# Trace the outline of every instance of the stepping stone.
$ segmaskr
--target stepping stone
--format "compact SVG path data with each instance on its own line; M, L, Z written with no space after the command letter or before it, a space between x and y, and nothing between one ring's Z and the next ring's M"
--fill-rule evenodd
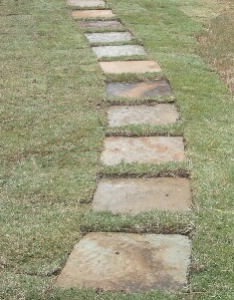
M110 166L116 165L122 162L131 164L136 162L141 164L148 163L159 164L169 162L177 162L185 160L183 138L181 137L126 137L108 137L105 140L104 152L103 150L101 157L101 160L105 165Z
M115 29L116 28L120 28L124 26L118 21L79 21L79 24L82 28L87 29L98 29L111 28Z
M101 7L105 6L105 2L102 0L67 0L67 4L71 6L86 7L94 7L96 6Z
M129 73L136 73L157 72L161 72L161 69L157 62L153 61L114 61L112 62L99 62L100 66L102 69L104 73L116 74Z
M191 201L191 191L189 179L179 178L165 178L135 179L123 178L125 179L105 179L100 181L94 196L93 207L94 211L111 211L112 213L116 213L127 214L125 213L137 214L141 212L148 212L154 210L158 210L176 212L182 212L189 211L192 204Z
M111 10L76 10L72 12L72 16L76 19L94 18L110 18L115 16Z
M109 46L91 47L98 58L105 57L109 57L128 56L141 55L145 55L147 54L142 46L136 45L126 45L122 46Z
M65 267L57 280L56 285L60 287L69 288L83 288L100 289L106 291L120 291L136 293L139 292L146 292L152 290L169 290L171 291L180 289L187 284L187 275L190 262L191 248L191 244L188 237L180 235L145 234L113 233L90 233L83 237L78 244L76 244L69 258Z
M144 105L136 106L113 106L108 109L108 119L110 127L116 127L120 126L145 124L156 125L165 125L176 122L178 120L179 116L175 106L170 104L159 104L155 106L148 106Z
M132 35L130 33L126 32L110 32L108 33L93 33L85 34L90 43L109 43L114 42L129 41L132 39Z
M109 97L124 97L137 98L148 97L161 96L170 95L171 91L170 86L167 81L163 80L157 80L153 81L146 82L128 83L111 83L107 84L107 93Z

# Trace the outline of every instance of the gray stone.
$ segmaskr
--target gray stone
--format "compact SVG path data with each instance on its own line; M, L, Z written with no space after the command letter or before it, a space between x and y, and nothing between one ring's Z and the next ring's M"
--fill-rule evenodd
M186 236L178 235L135 234L121 233L103 233L90 233L83 237L80 242L76 244L61 274L57 279L56 286L67 288L82 288L101 289L105 291L120 291L137 293L138 292L146 292L152 290L178 290L187 284L187 275L190 262L191 248L190 240Z
M179 116L175 106L170 104L159 104L155 106L148 106L144 105L136 106L113 106L109 107L108 112L108 119L110 127L114 127L130 125L134 124L135 125L140 124L161 125L165 125L176 122L178 120Z
M120 28L124 26L118 21L79 21L80 28L81 27L85 29L98 29L111 28L115 29L116 28Z
M110 18L115 16L111 10L74 10L73 12L72 10L72 15L75 19L79 19L100 18Z
M87 7L101 7L105 6L105 2L102 0L67 0L67 4L70 6Z
M99 62L100 66L102 69L104 73L115 74L132 73L141 74L139 73L144 73L161 72L161 69L157 62L153 61L115 61L111 62Z
M107 93L109 97L117 97L115 96L123 97L138 98L147 97L162 96L171 95L171 91L170 86L165 80L155 80L153 81L144 82L128 83L108 83L107 86Z
M101 161L106 165L109 166L120 164L122 162L131 164L135 162L143 164L148 163L159 164L167 162L176 162L185 160L183 137L108 137L105 140L104 152L103 150L101 157Z
M146 53L143 47L138 45L126 45L122 46L109 46L91 47L98 58L105 57L111 57L126 56L145 55L146 55Z
M94 211L110 211L113 213L119 213L124 214L126 213L137 214L141 212L148 212L154 210L158 210L176 212L184 212L189 210L192 204L191 199L191 189L189 180L184 178L153 178L145 179L124 178L120 179L104 179L100 181L94 196L93 207Z
M125 41L129 41L132 39L132 35L130 33L126 32L111 32L107 33L92 33L86 34L87 39L92 43L108 43Z

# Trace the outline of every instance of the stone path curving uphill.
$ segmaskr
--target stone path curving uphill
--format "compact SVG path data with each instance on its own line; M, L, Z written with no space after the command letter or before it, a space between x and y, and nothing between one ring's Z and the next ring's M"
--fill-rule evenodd
M191 244L188 237L176 234L155 234L109 233L100 232L86 234L75 246L62 272L58 278L56 285L63 287L91 288L115 291L136 292L145 292L151 290L176 290L184 286L187 282L191 251ZM98 184L92 206L94 211L108 211L122 214L129 213L134 215L143 212L148 212L155 209L174 212L184 212L191 209L191 192L189 180L184 178L117 178L115 179L102 179ZM83 29L88 40L99 61L101 68L105 74L121 74L130 73L137 74L161 72L161 68L156 61L141 60L129 61L100 61L102 57L140 56L144 57L147 53L141 45L110 45L111 43L132 41L135 37L127 31L121 32L115 30L124 28L123 24L115 19L116 15L109 9L105 9L106 3L102 0L67 0L68 5L80 8L72 11L72 15ZM102 163L108 166L117 165L122 162L143 164L147 163L156 164L162 164L166 162L179 162L185 160L183 137L161 136L138 137L108 136L104 143L104 148L101 158ZM134 100L131 105L112 105L107 109L109 127L115 127L139 124L165 125L177 122L179 114L174 104L163 104L157 103L152 106L134 104ZM107 84L107 95L110 99L116 97L139 99L146 97L163 96L171 95L170 86L166 80L153 80L145 82L115 82ZM95 31L90 34L90 29Z

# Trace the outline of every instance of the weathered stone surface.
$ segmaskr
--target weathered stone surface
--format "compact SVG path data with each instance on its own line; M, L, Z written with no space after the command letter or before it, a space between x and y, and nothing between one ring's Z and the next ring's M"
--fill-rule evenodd
M76 10L72 12L72 16L76 19L94 18L110 18L115 16L111 10Z
M107 86L107 93L109 97L113 97L117 96L124 97L137 98L148 97L161 96L170 95L171 93L170 85L164 80L155 80L153 81L144 82L130 83L108 83Z
M98 6L96 7L101 7L105 6L105 2L102 0L67 0L67 4L70 6L87 7L93 7Z
M112 20L114 21L79 21L80 28L81 27L85 29L98 29L111 28L115 29L116 28L120 28L124 26L118 21Z
M124 214L126 213L137 214L141 212L145 212L155 210L159 210L177 212L184 212L189 210L191 206L191 189L189 180L184 178L159 178L139 179L123 178L121 179L104 179L100 181L94 196L93 207L94 211L110 211L114 213L120 213Z
M92 33L86 34L87 39L92 43L108 43L124 41L129 41L132 39L132 35L130 33L126 32L110 32L106 33Z
M141 55L145 55L146 53L143 47L138 45L126 45L122 46L107 46L91 47L98 58L105 57L109 57L128 56Z
M105 148L101 156L101 160L104 164L109 166L118 164L122 162L127 163L132 163L136 162L141 163L148 163L159 164L167 162L173 162L182 161L185 159L184 150L183 137L135 137L137 138L129 137L109 137L105 139Z
M70 256L66 265L56 283L57 286L68 288L74 287L100 289L113 291L138 292L145 292L151 290L176 290L187 284L187 273L190 262L191 246L188 237L180 235L133 234L121 233L89 233L75 246Z
M179 116L175 106L170 104L159 104L155 106L148 106L144 105L136 106L112 106L108 108L108 119L110 127L115 127L128 125L135 124L140 124L161 125L165 125L176 122L178 120Z
M100 66L104 72L105 73L115 74L130 73L143 73L150 72L148 73L155 72L161 72L161 69L157 62L153 61L114 61L112 62L99 62Z

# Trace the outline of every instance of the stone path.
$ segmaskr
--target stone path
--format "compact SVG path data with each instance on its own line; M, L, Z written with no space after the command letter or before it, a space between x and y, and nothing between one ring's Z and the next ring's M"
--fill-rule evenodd
M188 237L175 234L150 234L108 233L98 232L86 234L75 246L56 284L62 287L92 288L115 291L136 292L145 292L151 290L177 290L186 285L191 253L191 244ZM92 205L94 211L109 211L113 213L137 215L138 213L156 210L176 212L185 212L190 210L192 204L190 182L185 178L132 178L101 179L97 186ZM113 57L146 55L145 49L139 45L132 45L110 46L109 43L127 42L134 38L125 27L125 32L117 32L113 30L124 26L119 21L112 19L117 16L109 9L105 9L105 2L101 0L67 0L67 5L76 6L80 9L72 11L72 16L79 21L79 25L86 31L85 35L90 43L100 43L104 45L91 48L99 59L103 57ZM163 164L167 162L179 162L185 160L183 137L164 136L138 137L119 137L106 137L101 158L102 163L107 166L117 165L121 163L158 164ZM124 106L110 106L107 111L109 127L114 127L143 124L158 125L164 125L176 123L179 117L175 104L156 104L152 106L142 105ZM144 99L172 94L169 83L165 79L141 82L113 82L107 84L107 94L109 98L118 97ZM160 73L161 69L157 62L144 60L136 61L98 61L104 74L118 74L131 73L135 74L152 73ZM94 34L89 31L95 29Z

